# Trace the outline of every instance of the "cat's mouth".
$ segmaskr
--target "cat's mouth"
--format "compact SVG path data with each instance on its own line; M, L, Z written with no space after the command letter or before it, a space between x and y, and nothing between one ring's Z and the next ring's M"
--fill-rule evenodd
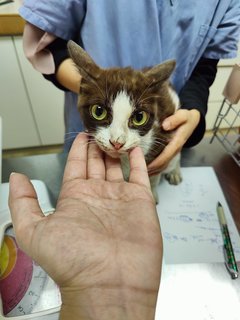
M119 158L124 155L128 154L133 148L133 146L132 146L128 148L125 146L121 147L118 149L116 149L112 144L106 145L101 142L97 140L95 140L100 149L108 155L113 158Z
M129 152L132 148L128 149L124 149L116 150L113 148L106 147L104 146L100 146L101 149L108 155L113 158L119 158L124 155L128 154Z
M119 158L123 155L128 153L128 150L117 150L119 151L115 150L111 150L107 149L109 150L104 150L110 157L115 158Z

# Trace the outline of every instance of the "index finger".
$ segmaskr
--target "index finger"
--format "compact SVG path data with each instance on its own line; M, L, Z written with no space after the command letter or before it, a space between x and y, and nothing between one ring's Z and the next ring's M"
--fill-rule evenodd
M145 160L141 147L137 147L130 151L129 155L130 167L130 171L129 182L145 186L150 189L151 189L150 184L149 177Z
M123 173L121 166L121 162L120 159L116 159L109 157L111 156L106 155L105 159L106 171L106 180L108 181L115 182L119 182L124 180Z
M175 135L171 141L169 143L164 149L159 156L152 161L148 166L148 171L150 172L154 172L155 170L159 171L165 169L169 162L181 149L183 144L182 139L183 138L178 138L178 135Z
M87 175L88 179L96 179L105 180L105 166L103 158L103 153L99 148L96 143L97 142L91 142L89 145L88 152L87 171Z
M148 166L148 170L151 171L164 169L165 167L171 159L177 153L176 150L175 146L170 145L170 143L169 143L159 156L156 157Z
M63 183L67 182L65 181L73 180L77 178L84 179L86 179L87 165L87 161L88 139L88 135L85 133L80 133L75 139L72 146L68 156L67 162L65 167L63 179Z
M162 125L164 129L164 130L168 131L176 129L178 127L183 124L187 121L187 110L182 109L178 109L175 114L172 115L168 117L163 121Z

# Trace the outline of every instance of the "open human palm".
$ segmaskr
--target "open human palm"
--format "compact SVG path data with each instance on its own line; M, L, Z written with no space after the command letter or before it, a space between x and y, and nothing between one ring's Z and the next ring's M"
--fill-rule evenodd
M55 281L59 284L63 301L66 305L78 303L82 305L95 300L103 306L106 300L108 304L142 304L142 308L155 308L157 294L159 286L162 254L162 242L159 224L151 191L146 167L141 150L137 148L130 153L131 174L129 182L124 181L119 161L108 157L104 160L101 152L95 144L88 144L86 135L82 134L77 137L70 152L64 174L62 187L57 204L56 211L51 215L44 217L38 204L36 194L28 178L18 174L13 174L10 179L10 204L16 236L20 246L38 263L42 266ZM81 292L74 303L74 292ZM99 296L105 298L102 302Z

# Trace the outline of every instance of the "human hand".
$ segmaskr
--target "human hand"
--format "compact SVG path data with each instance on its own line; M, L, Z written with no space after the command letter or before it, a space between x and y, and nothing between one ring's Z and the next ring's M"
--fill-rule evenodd
M71 58L70 58L63 60L63 61L59 66L56 73L56 78L59 83L64 87L73 92L77 94L79 94L80 89L80 85L82 78L73 61Z
M162 239L154 201L152 196L146 167L143 155L140 148L133 149L129 155L131 169L129 182L124 182L119 160L107 157L104 162L102 153L96 145L88 142L86 134L81 134L75 139L68 158L64 174L62 186L55 212L47 217L44 216L39 206L36 193L27 177L16 173L10 176L10 191L9 202L16 238L20 247L40 265L41 265L59 286L63 303L61 311L61 319L105 319L154 319L155 308L159 286L162 254Z
M159 173L167 167L169 163L176 154L180 152L183 146L188 139L191 135L198 124L200 120L200 112L195 109L190 110L182 109L178 109L175 114L170 116L164 120L162 125L164 130L169 131L175 130L172 138L168 145L166 146L160 155L156 158L148 165L148 169L149 175L153 175Z

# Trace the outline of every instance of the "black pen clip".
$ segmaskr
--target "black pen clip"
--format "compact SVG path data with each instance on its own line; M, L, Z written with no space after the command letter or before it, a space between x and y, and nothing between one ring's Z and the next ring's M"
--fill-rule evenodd
M225 246L223 244L223 251L225 263L225 265L227 269L230 274L232 279L237 279L238 277L238 272L233 269L229 264L228 261L228 257Z

